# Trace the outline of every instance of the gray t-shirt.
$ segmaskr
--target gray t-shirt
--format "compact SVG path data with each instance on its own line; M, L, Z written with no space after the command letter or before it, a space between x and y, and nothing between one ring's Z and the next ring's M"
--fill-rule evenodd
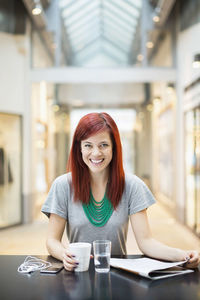
M87 242L91 243L95 240L99 240L104 239L111 240L112 244L112 253L117 255L126 254L126 245L127 235L129 216L147 208L155 202L155 200L152 194L144 182L135 175L129 174L125 174L125 186L121 201L117 208L113 212L111 216L105 225L101 227L97 227L91 224L84 212L81 202L74 202L70 184L71 182L71 173L67 173L56 178L52 185L46 200L42 207L42 212L46 214L49 218L51 212L58 215L66 220L66 231L70 243L77 242Z

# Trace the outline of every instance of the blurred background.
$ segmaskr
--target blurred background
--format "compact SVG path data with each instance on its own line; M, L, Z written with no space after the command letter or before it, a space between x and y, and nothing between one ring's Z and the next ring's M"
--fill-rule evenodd
M45 240L47 231L48 219L39 212L53 180L58 176L66 172L66 165L74 129L80 117L89 112L98 111L108 112L115 120L119 128L123 146L123 155L125 170L136 174L147 184L157 199L157 203L148 210L152 230L155 237L171 246L200 250L200 0L29 0L0 0L0 254L46 254ZM128 239L128 253L139 253L133 234L129 230ZM63 242L67 243L66 236Z

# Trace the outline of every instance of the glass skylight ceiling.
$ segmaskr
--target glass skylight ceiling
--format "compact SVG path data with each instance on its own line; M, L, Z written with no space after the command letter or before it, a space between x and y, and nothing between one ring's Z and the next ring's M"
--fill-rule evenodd
M59 4L64 22L67 36L69 41L72 52L72 57L70 57L71 65L84 66L91 65L90 61L94 61L95 56L103 58L104 56L107 63L109 58L112 65L128 65L130 60L130 55L133 47L134 39L140 16L142 0L64 0L60 0Z

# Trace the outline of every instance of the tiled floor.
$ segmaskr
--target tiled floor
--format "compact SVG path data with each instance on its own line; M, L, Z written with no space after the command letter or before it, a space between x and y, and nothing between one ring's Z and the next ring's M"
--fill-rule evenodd
M45 239L47 231L47 219L45 216L41 215L39 219L32 224L23 225L3 230L0 231L0 254L12 254L37 255L48 254L45 246ZM200 239L196 237L193 233L175 220L161 204L157 203L148 209L149 221L154 237L160 241L174 247L178 247L184 249L195 249L200 251ZM128 233L127 249L129 254L140 253L139 249L138 249L133 235L131 229L130 229Z

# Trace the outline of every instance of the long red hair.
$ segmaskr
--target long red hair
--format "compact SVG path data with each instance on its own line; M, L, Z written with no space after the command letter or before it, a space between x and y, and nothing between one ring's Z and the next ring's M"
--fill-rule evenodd
M122 149L120 137L118 129L116 124L109 114L104 112L100 113L90 113L81 118L76 128L73 138L72 145L68 161L67 167L67 171L71 171L72 175L72 186L74 193L74 201L80 201L83 203L88 203L90 198L90 176L89 171L87 166L84 162L82 158L81 149L81 141L86 139L91 136L102 131L106 130L110 133L111 141L112 139L113 154L112 159L109 166L109 176L107 188L107 195L110 200L115 208L116 208L120 201L122 197L125 182L125 178L122 159Z

